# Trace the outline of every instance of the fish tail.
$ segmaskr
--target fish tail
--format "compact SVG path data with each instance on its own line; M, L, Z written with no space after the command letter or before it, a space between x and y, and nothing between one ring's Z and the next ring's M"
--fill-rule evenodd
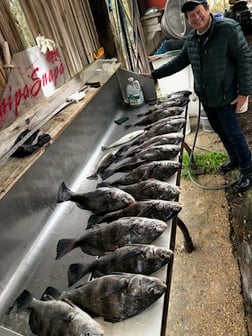
M119 156L119 154L120 156L122 152L128 149L128 147L129 146L125 145L123 146L115 153L115 157Z
M146 114L143 113L140 113L140 114L135 115L138 117L142 117Z
M106 182L103 181L103 182L98 183L96 186L96 188L105 187L109 187L112 185L110 183Z
M24 290L19 296L14 303L13 306L12 306L8 309L7 314L19 312L23 310L25 310L30 307L31 303L33 299L33 297L31 293L27 290Z
M100 221L100 217L97 215L91 215L88 220L87 226L86 229L90 229L93 225L98 224Z
M95 173L87 177L86 178L90 180L94 180L98 179L98 175Z
M57 198L57 203L65 202L66 201L70 200L71 196L71 190L66 186L65 182L62 182L59 188Z
M60 239L58 242L56 250L57 252L56 259L60 259L61 258L66 254L76 247L76 243L75 239Z
M68 273L68 285L69 287L73 285L85 275L89 272L90 272L90 268L89 265L85 266L84 264L78 263L74 263L69 266Z
M116 155L114 159L114 163L118 163L119 162L125 158L125 155L121 154L117 154L119 155Z
M60 295L61 294L59 290L53 287L50 286L46 288L44 292L43 292L41 296L41 300L45 300L44 301L48 300L48 298L52 299L50 298L58 299Z
M122 148L118 150L118 151L114 156L114 163L115 163L120 159L121 159L123 151L124 151L123 148L122 146Z
M131 124L128 125L126 125L125 124L124 129L128 129L134 126Z
M101 172L100 173L101 179L104 180L105 180L109 177L114 173L114 170L110 169L106 170L105 170Z

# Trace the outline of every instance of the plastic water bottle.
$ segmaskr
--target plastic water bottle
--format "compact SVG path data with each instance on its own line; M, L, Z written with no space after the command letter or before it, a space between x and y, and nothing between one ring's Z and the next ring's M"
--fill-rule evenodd
M130 106L139 106L143 104L144 102L144 97L142 89L138 80L134 80L134 78L133 77L129 77L128 80L127 88L126 89L128 102Z

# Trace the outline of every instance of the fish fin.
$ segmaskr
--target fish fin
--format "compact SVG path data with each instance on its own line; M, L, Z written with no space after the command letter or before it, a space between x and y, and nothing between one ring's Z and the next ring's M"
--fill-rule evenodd
M42 294L41 296L41 300L47 301L50 297L54 299L58 299L60 295L61 294L59 290L53 287L49 286L48 286Z
M119 322L123 320L122 318L118 318L111 316L105 316L103 317L104 321L114 323Z
M89 229L96 224L98 224L100 221L100 216L98 215L91 215L88 220L87 226L86 229Z
M125 125L124 128L125 129L127 130L128 129L134 126L135 125L130 124L129 125Z
M60 239L58 242L56 250L57 252L56 256L56 260L62 258L62 257L73 249L75 248L75 244L76 240L74 239Z
M143 254L143 252L140 248L138 249L135 248L133 251L129 251L124 257L123 259L126 260L139 255ZM134 244L131 245L130 243L128 246L134 246Z
M67 303L72 307L77 307L74 303L67 298L63 298L60 300Z
M100 272L102 271L95 270L93 273L93 277L96 278L97 278L101 277L105 275L105 273Z
M46 301L50 301L55 300L55 298L48 294L44 294L44 292L41 297L41 300Z
M149 204L151 205L146 206L144 209L140 210L138 214L136 215L139 217L146 217L146 213L152 212L151 211L151 209L155 208L155 205L153 204Z
M87 177L86 178L90 180L94 180L98 179L98 175L95 173Z
M32 301L33 297L31 293L27 290L24 290L18 297L12 306L8 309L6 314L15 313L17 313L23 310L24 310L28 309Z
M105 170L101 172L100 173L101 179L104 180L105 180L109 177L114 173L114 170L110 169L106 170Z
M128 280L126 278L122 278L113 286L109 287L108 289L103 292L102 298L104 298L122 290L122 289L127 288L128 284ZM117 272L114 272L112 273L109 274L123 274L125 273Z
M87 243L85 247L84 246L82 247L81 245L81 248L84 254L85 253L86 253L90 255L97 256L101 256L105 254L106 253L102 250L93 246L92 247L92 242L91 244ZM98 223L97 225L99 225ZM92 227L93 229L93 226Z
M65 182L62 182L59 188L57 198L57 203L65 202L66 201L70 200L71 194L71 190L66 186Z
M114 163L117 163L125 158L125 157L119 154L120 155L115 156L114 161Z
M74 263L69 266L68 273L68 285L69 287L73 285L79 280L86 274L90 271L88 264L86 267L84 264L80 263Z
M139 117L137 118L145 116L147 114L145 113L140 113L135 116L137 117Z
M98 183L96 186L96 188L105 187L111 187L111 184L107 182L103 182L105 181Z
M145 171L142 177L143 180L145 180L149 179L153 171L155 170L156 166L157 165L152 166L152 165L148 167Z
M118 155L117 152L114 156L114 163L118 162L118 159L122 160L120 159L123 157L122 154L119 153ZM123 154L123 151L122 152Z
M128 149L128 146L126 145L122 145L124 146L121 146L115 154L114 156L114 160L119 156L121 156L121 153Z

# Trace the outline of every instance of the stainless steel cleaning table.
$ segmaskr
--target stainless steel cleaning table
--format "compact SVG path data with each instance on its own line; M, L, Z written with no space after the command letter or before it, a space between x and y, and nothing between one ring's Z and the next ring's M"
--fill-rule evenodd
M114 121L126 115L133 122L137 113L146 111L151 107L148 103L136 109L129 108L124 102L125 97L123 89L126 85L127 77L132 74L120 69L110 79L100 90L94 98L58 138L12 187L0 201L0 314L1 320L0 335L11 335L12 331L25 336L31 334L28 323L28 316L26 312L18 314L5 315L7 309L24 289L28 289L35 297L40 298L46 287L52 286L60 290L68 289L67 278L67 267L72 263L87 261L93 257L83 254L79 249L75 249L60 260L55 260L57 241L62 238L72 238L79 237L84 231L91 212L79 209L73 202L56 203L56 197L60 183L64 181L73 191L84 192L96 189L97 180L89 180L85 178L92 173L94 167L103 154L100 147L122 137L126 132L123 125L117 125ZM116 323L104 322L102 318L96 318L105 328L105 335L116 336L126 336L142 334L152 336L165 335L170 286L172 275L172 262L154 274L166 282L168 287L167 293L142 313L130 319ZM153 243L174 250L176 231L176 221L170 220L168 229ZM151 81L140 78L147 100L152 101L155 97L155 88ZM179 183L179 173L174 175L167 181L175 185ZM89 281L89 274L79 282ZM181 152L177 159L181 159ZM186 240L190 239L189 235Z

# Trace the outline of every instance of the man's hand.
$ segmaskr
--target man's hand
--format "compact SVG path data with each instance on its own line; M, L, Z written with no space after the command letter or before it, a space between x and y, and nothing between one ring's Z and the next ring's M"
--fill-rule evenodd
M246 102L246 101L248 97L249 96L238 95L237 98L232 101L231 104L232 105L236 104L236 112L240 112L241 109Z
M153 79L153 78L151 74L152 73L141 73L141 75L147 78L152 79Z

